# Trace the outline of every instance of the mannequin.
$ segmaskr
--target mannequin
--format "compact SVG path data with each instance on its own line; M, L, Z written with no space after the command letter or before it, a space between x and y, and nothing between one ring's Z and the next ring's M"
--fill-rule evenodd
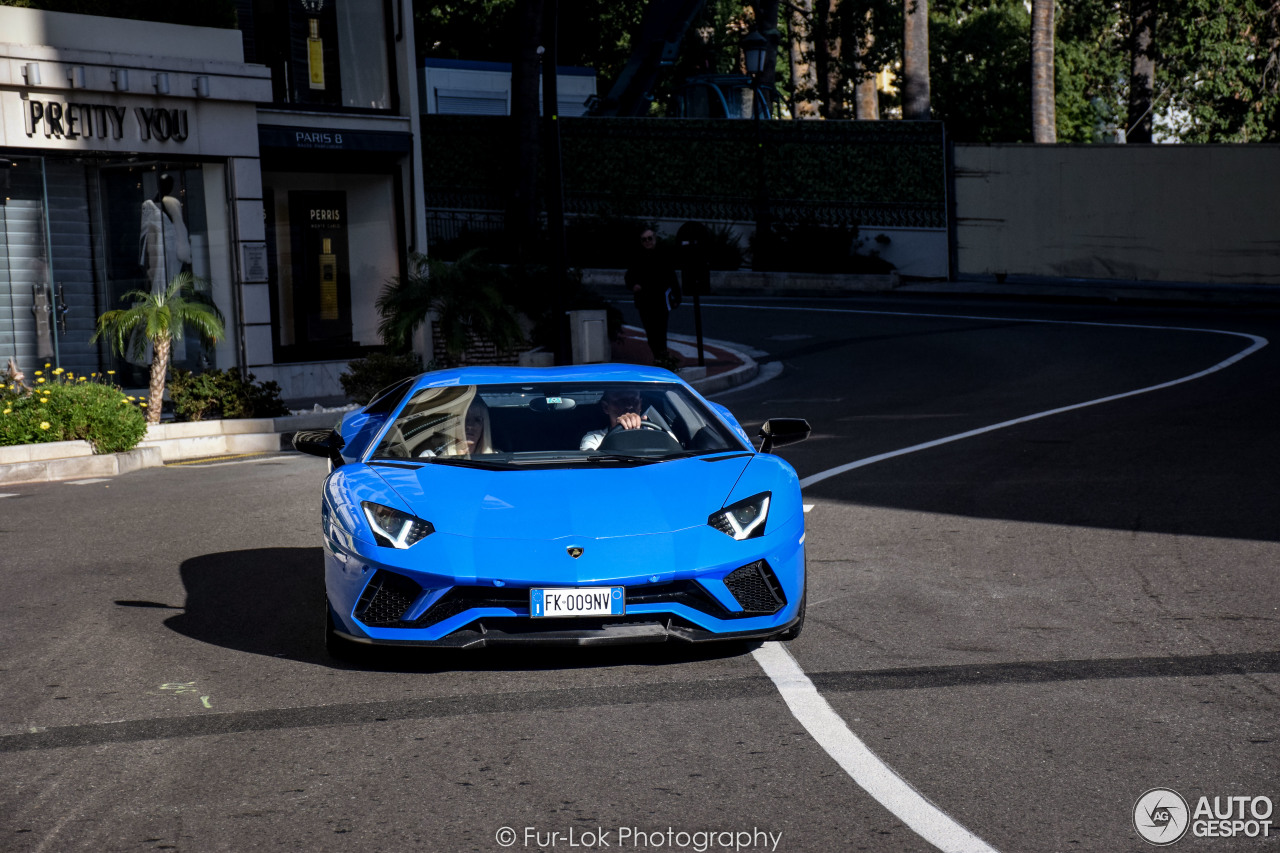
M181 203L173 194L174 182L173 176L166 172L159 175L159 187L155 197L143 201L141 208L140 239L140 263L144 266L150 289L153 294L162 294L172 279L179 273L190 268L192 256L188 232L184 221ZM185 341L175 340L171 358L176 362L185 358Z

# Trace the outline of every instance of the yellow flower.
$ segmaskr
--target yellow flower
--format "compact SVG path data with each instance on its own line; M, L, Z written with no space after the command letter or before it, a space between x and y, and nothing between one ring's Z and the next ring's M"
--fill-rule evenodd
M53 370L53 374L55 375L59 375L65 372L65 369L64 369L60 367L58 368Z
M126 398L130 401L135 401L136 399L136 397L135 397L131 395Z
M40 423L40 429L45 430L50 429L51 425L49 422L45 421Z
M40 376L42 375L42 371L35 371L34 374L36 376Z
M42 404L47 403L49 398L45 397L42 397L40 401Z
M39 384L44 383L46 381L44 377L41 377L36 380L38 385Z
M12 413L12 408L7 408L3 410L3 414L7 415Z
M43 367L48 368L52 365L49 363L45 363Z
M147 407L147 403L145 402L139 401L138 405L143 408Z
M107 373L109 375L114 375L116 371L112 370L108 370Z
M76 378L78 382L85 382L87 379L87 377L81 376Z

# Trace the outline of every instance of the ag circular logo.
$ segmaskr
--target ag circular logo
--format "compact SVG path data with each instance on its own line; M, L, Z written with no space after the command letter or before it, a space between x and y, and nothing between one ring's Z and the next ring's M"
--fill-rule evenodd
M1153 788L1142 795L1134 805L1133 821L1135 829L1142 838L1149 843L1158 846L1170 845L1181 839L1186 833L1190 823L1187 803L1177 792L1166 788Z

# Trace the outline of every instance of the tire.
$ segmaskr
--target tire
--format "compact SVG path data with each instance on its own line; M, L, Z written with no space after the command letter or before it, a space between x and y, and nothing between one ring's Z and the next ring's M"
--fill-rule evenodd
M798 638L801 634L805 621L807 602L807 590L803 595L798 610L797 620L792 626L775 636L775 639L779 641L790 641Z

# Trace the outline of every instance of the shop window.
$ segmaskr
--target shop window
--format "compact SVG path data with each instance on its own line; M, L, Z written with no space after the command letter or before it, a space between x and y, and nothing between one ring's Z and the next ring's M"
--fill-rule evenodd
M329 360L353 357L383 343L377 330L379 319L375 303L387 281L399 273L398 222L387 212L399 209L391 175L345 175L263 172L268 220L268 243L274 283L273 316L277 361Z
M387 0L252 0L250 20L242 20L241 27L246 36L246 58L272 68L275 102L330 108L393 111L397 108L390 64Z
M177 274L190 271L197 278L196 290L213 299L209 246L210 230L206 207L205 177L200 164L149 163L124 166L103 166L98 173L100 223L99 230L103 310L128 306L120 298L129 291L162 292ZM181 341L175 340L171 356L174 367L197 370L216 365L216 352L202 348L197 335L187 328ZM149 350L139 360L107 354L122 383L146 385L150 360ZM230 306L218 304L225 317Z

